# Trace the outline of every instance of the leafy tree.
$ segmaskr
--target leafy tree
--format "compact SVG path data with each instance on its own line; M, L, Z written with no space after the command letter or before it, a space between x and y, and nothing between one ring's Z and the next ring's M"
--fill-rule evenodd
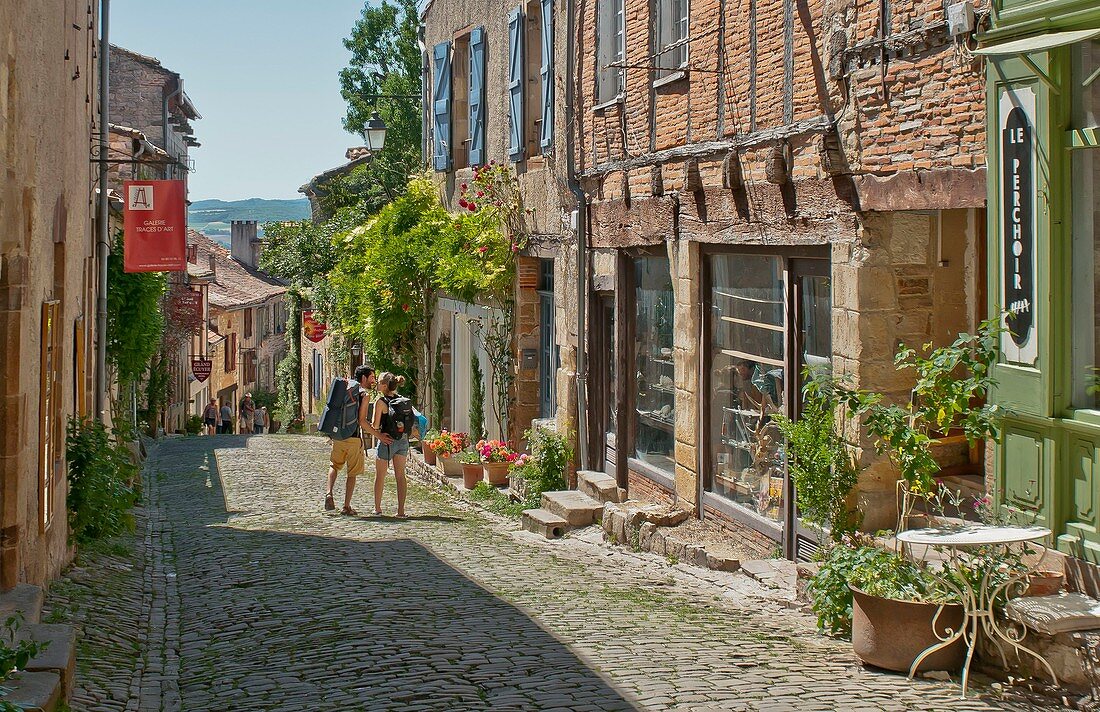
M477 353L471 355L471 389L469 417L470 423L470 436L472 440L485 437L484 416L484 389L483 374Z
M416 0L384 0L379 6L366 5L359 20L343 43L352 54L349 65L340 72L341 93L348 105L343 124L347 130L365 137L366 125L376 109L388 128L385 149L368 164L359 167L339 181L328 200L332 209L350 205L361 205L374 212L403 193L409 175L416 171L420 162L421 126L421 103L419 99L385 99L376 95L419 96L421 87L421 55L417 40L418 21Z

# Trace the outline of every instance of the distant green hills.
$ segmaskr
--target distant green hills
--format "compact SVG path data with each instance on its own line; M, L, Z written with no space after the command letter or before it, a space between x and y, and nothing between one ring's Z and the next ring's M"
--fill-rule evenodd
M215 199L195 201L190 206L188 212L188 227L228 245L231 231L230 223L235 220L255 220L260 223L275 221L307 219L311 216L309 201L305 198L289 200L273 200L256 198L235 201L224 201Z

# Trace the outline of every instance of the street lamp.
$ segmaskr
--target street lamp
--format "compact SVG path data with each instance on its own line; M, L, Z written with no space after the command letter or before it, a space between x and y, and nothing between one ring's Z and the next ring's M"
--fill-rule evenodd
M370 119L366 125L365 137L367 148L373 153L377 153L382 151L384 145L387 128L385 123L382 119L377 111L373 111Z
M358 344L354 344L351 348L351 355L356 358L360 356L362 352L362 347Z

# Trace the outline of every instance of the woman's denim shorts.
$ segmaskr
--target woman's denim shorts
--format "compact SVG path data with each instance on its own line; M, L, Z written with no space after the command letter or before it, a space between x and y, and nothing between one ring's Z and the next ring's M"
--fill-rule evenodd
M407 436L403 436L399 439L395 440L389 445L379 442L376 449L376 458L383 460L390 461L396 456L407 456L410 448L410 444Z

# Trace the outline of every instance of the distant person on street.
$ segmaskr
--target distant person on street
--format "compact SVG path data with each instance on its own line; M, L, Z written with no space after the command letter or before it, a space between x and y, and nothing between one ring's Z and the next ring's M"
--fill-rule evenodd
M363 365L356 368L352 379L360 388L358 395L359 400L358 411L359 433L355 436L340 440L333 439L330 456L330 467L328 475L328 488L325 501L325 509L330 511L336 508L333 492L339 470L343 467L346 471L346 482L344 502L341 513L345 515L354 515L358 513L350 506L357 476L365 471L365 454L361 436L366 432L388 443L393 440L381 432L367 420L369 401L367 391L375 388L376 380L373 368Z
M266 407L260 407L255 409L253 420L253 432L256 434L264 434L268 424L267 411Z
M255 414L255 406L251 397L251 392L246 394L240 405L240 423L239 434L252 434Z
M405 468L415 421L411 401L398 394L397 389L405 383L405 378L385 371L379 378L381 396L375 401L373 413L373 428L385 435L389 442L382 438L376 449L374 499L374 516L380 516L385 476L392 461L397 487L397 517L402 518L406 517L404 509L407 487Z
M233 434L233 411L228 401L225 401L221 408L221 428L220 432L223 434Z
M216 399L211 398L203 413L203 422L205 429L205 434L209 436L216 434L218 426L220 422L220 415Z

